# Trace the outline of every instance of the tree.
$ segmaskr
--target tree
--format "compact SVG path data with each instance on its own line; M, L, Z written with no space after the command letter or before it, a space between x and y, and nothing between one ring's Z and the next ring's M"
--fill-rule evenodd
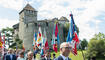
M100 58L105 57L105 35L102 33L98 33L97 35L96 33L92 39L91 38L89 44L88 45L88 49L86 55L88 58L91 57L89 58L98 57L98 58L102 57Z
M85 50L86 46L87 48L88 43L86 39L83 39L81 42L81 49L84 50Z
M22 49L22 45L23 41L19 39L19 36L17 34L15 41L16 45L13 47L18 48Z
M65 23L63 29L63 31L65 42L66 40L69 29L69 23Z
M9 47L11 43L12 45L13 41L12 39L13 35L13 28L5 27L7 28L3 28L1 31L3 35L4 33L5 37L5 41L8 43Z
M64 36L65 42L68 34L70 24L71 23L67 22L64 24L63 31ZM76 25L77 33L78 34L79 33L79 29Z
M4 28L1 30L2 34L5 34L5 40L8 44L5 45L9 45L10 48L14 48L19 47L17 48L22 48L22 40L19 39L18 35L17 35L15 40L13 42L13 38L14 30L15 29L7 27L5 28Z

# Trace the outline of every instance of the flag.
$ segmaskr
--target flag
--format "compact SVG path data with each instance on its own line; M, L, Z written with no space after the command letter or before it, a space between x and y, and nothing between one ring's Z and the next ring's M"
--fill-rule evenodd
M71 44L72 44L72 53L75 55L77 55L77 46L75 41L73 40Z
M73 29L74 31L73 26L73 20L71 16L71 21L68 34L67 38L67 42L71 42L73 38Z
M0 31L0 46L2 49L3 46L1 45L3 45L1 33Z
M40 53L42 57L44 54L44 45L41 49L41 52Z
M37 33L35 31L33 39L33 46L36 46L37 37Z
M59 44L60 43L58 31L58 26L56 22L54 25L53 35L52 36L52 41L53 49L57 54L57 44Z
M46 39L45 35L46 37L45 32L45 28L44 31L42 41L41 52L40 53L42 57L44 54L45 48L44 50L45 46L45 43Z
M42 41L43 41L42 38L42 34L41 27L39 27L39 29L37 37L37 42L36 40L37 47L41 49Z
M47 39L46 30L44 28L44 34L43 38L44 40L44 44L45 50L49 50L48 40Z
M0 33L0 43L2 41L1 32Z
M46 31L44 27L43 39L42 45L41 54L43 57L44 53L46 53L47 50L48 52L49 48L47 38Z
M5 35L3 35L3 45L5 48Z
M25 52L25 50L24 43L23 45L22 43L22 47Z
M57 54L57 44L53 44L53 49Z
M71 15L70 13L71 21L68 34L67 39L66 41L70 43L72 47L72 53L75 55L77 55L77 44L79 44L79 39L77 35L77 31L73 17L72 13Z

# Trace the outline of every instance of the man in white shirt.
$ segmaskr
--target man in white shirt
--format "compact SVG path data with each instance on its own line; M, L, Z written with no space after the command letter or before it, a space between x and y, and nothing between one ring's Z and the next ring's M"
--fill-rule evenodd
M54 60L72 60L67 56L69 56L71 49L72 49L69 43L67 42L63 42L62 44L61 42L60 49L60 56L59 56Z

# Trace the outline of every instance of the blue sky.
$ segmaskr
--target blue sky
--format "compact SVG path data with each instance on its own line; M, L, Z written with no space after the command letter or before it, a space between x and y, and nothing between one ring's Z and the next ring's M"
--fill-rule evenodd
M62 16L64 16L68 18L70 21L70 19L69 15L71 11L72 11L76 25L78 26L80 30L79 37L81 39L86 38L88 40L92 38L95 33L101 32L105 34L105 27L104 29L105 23L105 9L104 4L105 6L105 0L0 0L0 31L3 28L7 27L11 27L15 24L19 22L19 14L18 14L23 8L28 3L34 7L38 12L38 20L51 19L56 17L59 18Z

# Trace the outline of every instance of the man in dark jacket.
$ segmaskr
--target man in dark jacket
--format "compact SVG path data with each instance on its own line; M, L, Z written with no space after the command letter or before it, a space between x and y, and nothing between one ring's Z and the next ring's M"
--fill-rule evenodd
M4 60L16 60L16 57L13 53L13 51L10 47L9 52L6 56L6 59Z
M63 42L60 46L60 56L59 56L54 60L72 60L67 56L69 56L71 49L72 49L69 43L67 42Z

